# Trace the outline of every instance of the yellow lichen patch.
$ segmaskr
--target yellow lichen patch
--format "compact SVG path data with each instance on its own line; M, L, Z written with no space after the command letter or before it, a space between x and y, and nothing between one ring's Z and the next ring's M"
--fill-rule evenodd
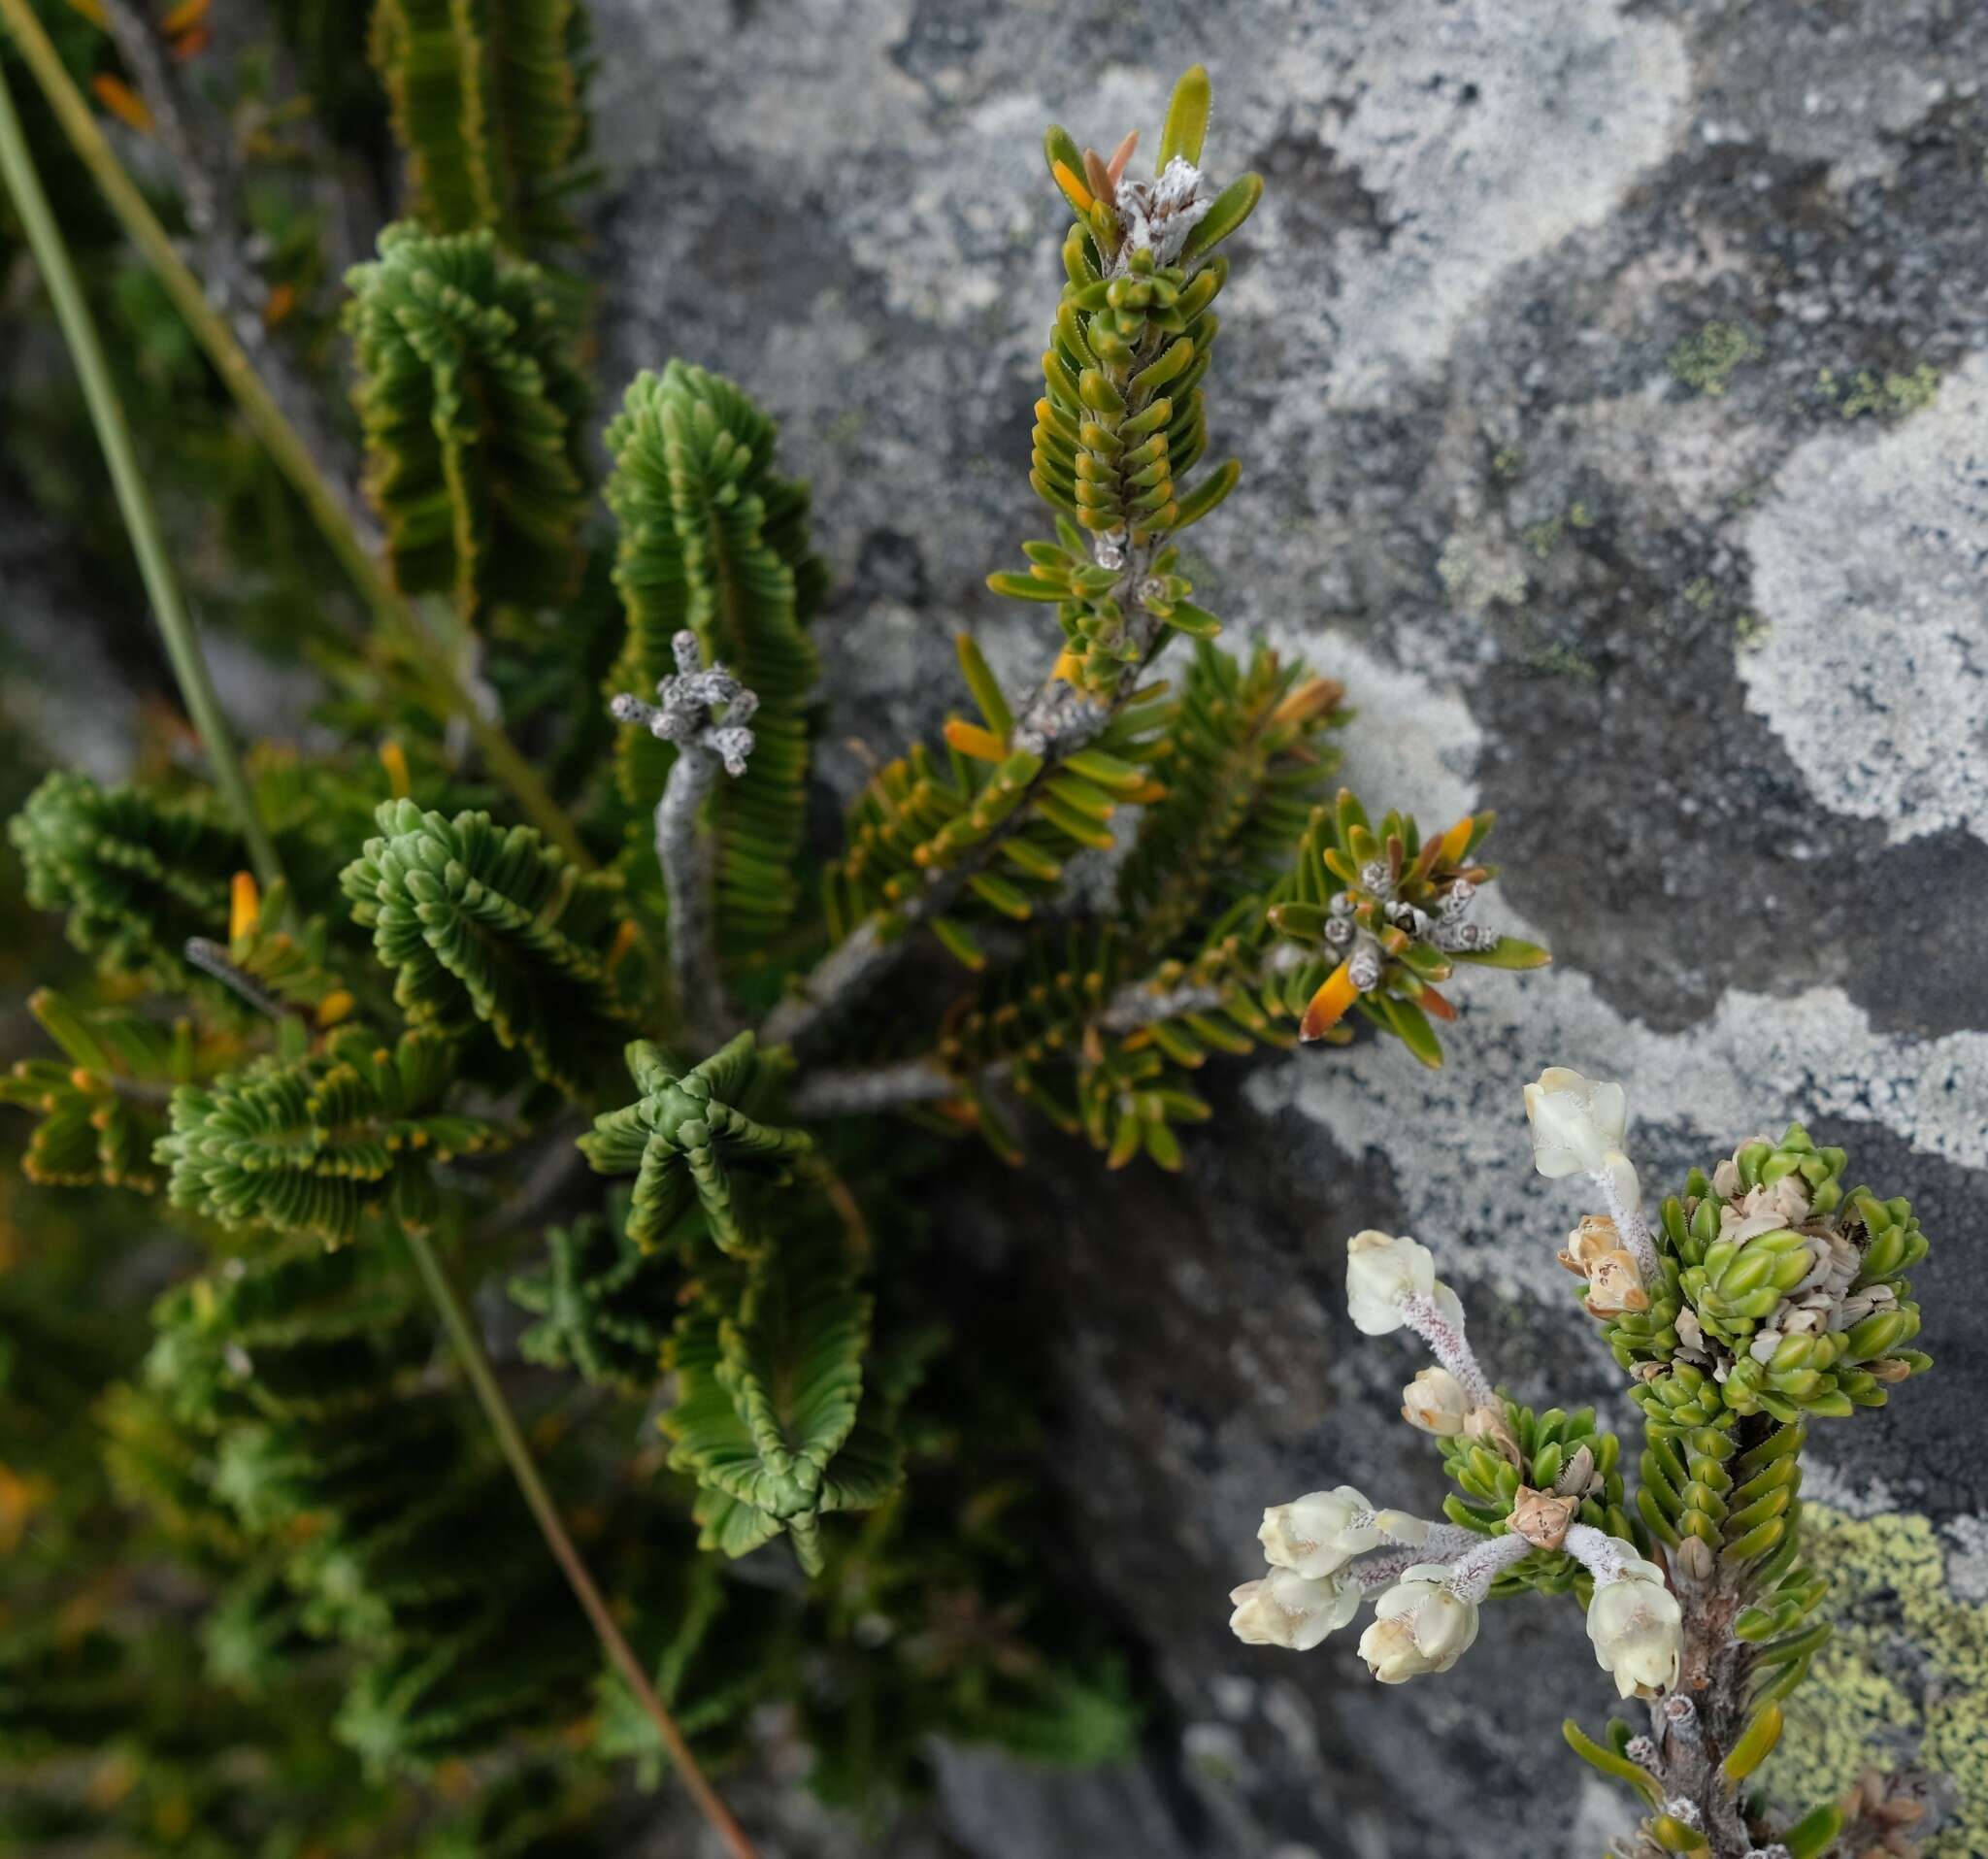
M1838 1624L1835 1638L1818 1657L1808 1679L1788 1699L1786 1734L1761 1775L1777 1805L1797 1812L1839 1795L1870 1764L1888 1770L1913 1764L1953 1777L1961 1803L1957 1815L1925 1849L1928 1859L1952 1859L1988 1851L1988 1604L1968 1601L1952 1592L1941 1544L1930 1520L1912 1513L1884 1513L1859 1519L1816 1504L1803 1508L1803 1534L1806 1558L1834 1583L1825 1606Z

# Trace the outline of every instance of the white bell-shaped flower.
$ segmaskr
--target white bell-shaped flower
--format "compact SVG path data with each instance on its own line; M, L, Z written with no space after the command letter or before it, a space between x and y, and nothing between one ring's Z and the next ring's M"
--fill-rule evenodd
M1443 1564L1413 1564L1376 1604L1375 1618L1363 1635L1358 1649L1374 1676L1382 1683L1399 1683L1421 1674L1448 1671L1474 1641L1478 1630L1478 1607L1454 1592L1448 1584L1449 1569Z
M1358 1610L1362 1595L1358 1583L1336 1577L1317 1579L1308 1577L1278 1567L1262 1578L1244 1583L1232 1590L1231 1629L1244 1643L1280 1645L1306 1651L1319 1644L1330 1633L1346 1624Z
M1411 1238L1391 1236L1368 1229L1352 1237L1347 1244L1347 1308L1354 1324L1364 1335L1384 1335L1402 1327L1405 1320L1400 1306L1406 1297L1431 1295L1435 1282L1433 1254Z
M1355 1488L1345 1484L1333 1490L1313 1492L1285 1504L1266 1509L1258 1534L1268 1562L1314 1580L1333 1575L1353 1558L1383 1541L1371 1504Z
M1419 1430L1443 1438L1461 1435L1471 1404L1462 1383L1445 1367L1434 1366L1422 1369L1403 1390L1402 1416Z
M1546 1178L1559 1178L1574 1173L1592 1173L1602 1168L1611 1151L1620 1151L1626 1129L1626 1096L1619 1083L1591 1080L1570 1068L1547 1067L1537 1081L1524 1087L1525 1108L1532 1127L1536 1169Z
M1654 1563L1627 1556L1620 1578L1596 1587L1586 1615L1587 1628L1599 1664L1611 1673L1621 1697L1655 1698L1676 1686L1682 1646L1681 1606Z

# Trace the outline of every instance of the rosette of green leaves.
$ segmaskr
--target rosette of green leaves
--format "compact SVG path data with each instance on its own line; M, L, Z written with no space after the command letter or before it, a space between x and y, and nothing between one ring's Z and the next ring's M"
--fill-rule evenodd
M1580 1495L1574 1519L1637 1545L1640 1554L1647 1549L1647 1539L1626 1508L1618 1436L1598 1428L1594 1409L1535 1411L1508 1400L1499 1402L1519 1454L1517 1462L1499 1450L1496 1441L1460 1435L1439 1439L1445 1470L1458 1489L1443 1499L1444 1513L1454 1523L1487 1536L1504 1534L1521 1487L1551 1493L1565 1484L1567 1495ZM1568 1552L1539 1549L1498 1577L1492 1594L1575 1592L1585 1605L1592 1581L1583 1566Z
M1498 874L1477 855L1496 819L1488 811L1460 820L1443 834L1424 839L1413 817L1390 811L1375 828L1352 791L1342 788L1335 808L1315 810L1290 873L1270 901L1269 923L1300 957L1282 971L1279 994L1283 1011L1300 1018L1301 1039L1342 1038L1342 1021L1350 1010L1398 1039L1432 1068L1441 1063L1441 1046L1431 1020L1453 1021L1456 1012L1436 984L1448 979L1459 963L1514 969L1539 968L1551 957L1536 945L1504 936L1443 946L1431 932ZM1362 940L1373 946L1372 983L1361 987L1355 956Z

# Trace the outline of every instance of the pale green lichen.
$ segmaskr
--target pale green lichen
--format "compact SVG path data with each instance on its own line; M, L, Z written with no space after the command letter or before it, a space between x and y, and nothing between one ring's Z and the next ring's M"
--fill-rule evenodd
M1923 363L1908 373L1888 372L1881 377L1869 370L1859 371L1846 385L1830 368L1820 369L1817 379L1818 391L1828 400L1839 403L1839 413L1846 420L1870 414L1896 420L1930 406L1938 396L1940 378L1938 369Z
M1666 358L1673 375L1683 384L1708 397L1722 397L1727 393L1731 376L1738 367L1764 354L1764 346L1751 330L1737 322L1716 321L1706 324L1698 334L1678 342Z
M1886 1770L1914 1765L1949 1776L1958 1788L1959 1811L1926 1849L1929 1859L1954 1859L1988 1853L1988 1606L1958 1598L1949 1583L1944 1553L1931 1522L1915 1513L1882 1513L1862 1519L1813 1504L1803 1510L1803 1532L1809 1559L1834 1580L1827 1606L1838 1624L1835 1639L1817 1659L1810 1677L1789 1700L1787 1729L1764 1778L1777 1804L1797 1811L1837 1796L1870 1764Z

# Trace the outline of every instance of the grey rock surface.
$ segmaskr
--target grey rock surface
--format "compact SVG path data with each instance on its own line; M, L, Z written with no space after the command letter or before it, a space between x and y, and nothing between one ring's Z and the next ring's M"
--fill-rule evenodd
M1226 1632L1224 1590L1255 1570L1257 1508L1341 1477L1422 1508L1439 1496L1432 1456L1391 1417L1409 1351L1355 1337L1342 1311L1342 1239L1365 1223L1416 1232L1466 1296L1494 1372L1524 1398L1579 1405L1615 1385L1604 1354L1573 1319L1552 1249L1579 1206L1531 1175L1517 1086L1551 1061L1628 1080L1645 1179L1665 1181L1795 1114L1887 1191L1909 1189L1938 1245L1921 1282L1939 1378L1818 1443L1826 1497L1844 1511L1930 1516L1966 1601L1979 1602L1988 1464L1970 1420L1988 1389L1978 1261L1988 1202L1988 15L1971 0L741 0L701 7L598 0L608 377L679 354L739 376L782 417L787 464L811 479L840 592L823 628L835 685L831 736L886 751L952 700L948 634L967 624L1015 683L1039 675L1049 647L1038 616L980 588L1044 522L1022 479L1062 216L1036 153L1047 118L1105 148L1131 125L1155 133L1174 73L1205 58L1216 81L1211 162L1265 174L1265 204L1240 240L1209 404L1214 447L1242 458L1243 487L1193 541L1200 599L1350 684L1349 776L1366 796L1436 818L1496 806L1503 920L1558 951L1547 975L1471 977L1446 1070L1425 1075L1394 1047L1305 1054L1228 1078L1183 1185L1098 1175L1089 1158L1046 1144L1033 1174L958 1223L1036 1283L1059 1360L1060 1472L1091 1580L1148 1658L1163 1705L1145 1772L1073 1784L947 1758L944 1802L959 1844L989 1859L1114 1853L1396 1857L1598 1851L1617 1811L1558 1744L1563 1714L1601 1718L1607 1693L1571 1607L1500 1609L1457 1672L1392 1691L1369 1685L1344 1637L1307 1657L1241 1647ZM826 772L847 786L861 763L835 747Z

